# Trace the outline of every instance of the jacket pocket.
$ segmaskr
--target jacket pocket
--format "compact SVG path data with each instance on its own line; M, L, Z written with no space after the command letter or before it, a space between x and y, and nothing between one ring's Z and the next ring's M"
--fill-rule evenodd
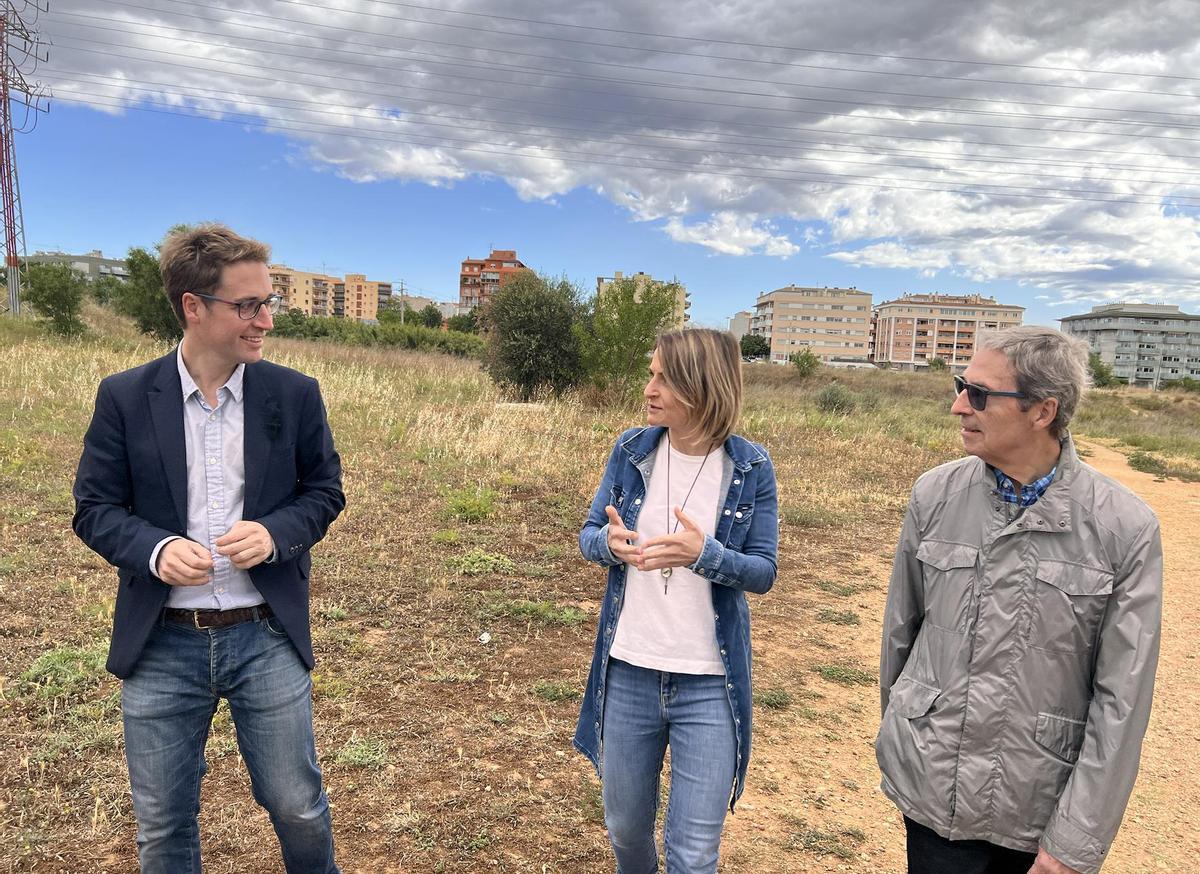
M922 566L926 621L942 628L961 632L966 630L975 586L978 548L972 545L926 539L919 544L916 555Z
M1110 571L1058 560L1041 559L1037 565L1035 613L1032 620L1031 645L1046 650L1061 652L1088 652L1093 647L1114 583L1114 576Z
M732 516L729 534L724 545L740 551L745 544L754 512L754 504L744 503L736 506Z
M1073 763L1077 761L1084 738L1086 726L1085 722L1060 715L1043 712L1038 712L1035 731L1035 742L1065 761Z
M891 688L887 706L876 743L876 754L886 790L901 802L927 816L940 816L940 801L931 804L931 799L948 799L951 795L953 769L944 766L949 752L946 748L944 732L939 738L935 705L942 690L902 675Z

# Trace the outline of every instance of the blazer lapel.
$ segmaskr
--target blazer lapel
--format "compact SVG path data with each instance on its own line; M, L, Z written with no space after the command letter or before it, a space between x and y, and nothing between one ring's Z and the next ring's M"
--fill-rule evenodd
M257 369L251 365L246 365L243 379L244 417L243 452L245 475L245 485L243 519L253 519L257 514L257 503L263 484L270 457L271 447L278 438L281 427L281 415L278 401L259 377Z
M187 480L182 389L177 367L176 350L159 360L160 366L159 374L147 396L154 431L169 489L178 519L180 532L187 532Z

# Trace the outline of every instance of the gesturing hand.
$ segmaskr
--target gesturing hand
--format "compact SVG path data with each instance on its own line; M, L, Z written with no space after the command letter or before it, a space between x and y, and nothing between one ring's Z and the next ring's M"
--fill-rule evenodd
M696 522L683 513L682 509L676 505L674 513L680 524L677 532L650 539L642 545L642 555L637 564L639 570L648 571L671 567L690 566L698 560L704 548L706 535Z
M1081 874L1078 870L1070 867L1059 861L1042 848L1039 849L1033 865L1029 870L1028 874Z
M243 520L235 523L228 532L215 541L218 553L229 557L232 564L239 569L249 569L269 559L274 551L274 543L267 529L261 523Z
M197 542L183 538L177 538L165 544L158 554L156 573L162 581L175 586L194 586L207 584L214 564L210 552Z
M613 555L620 561L624 563L636 562L641 555L642 549L630 542L636 542L639 537L638 533L625 527L624 523L617 511L612 505L606 505L605 511L609 521L607 540L608 546Z

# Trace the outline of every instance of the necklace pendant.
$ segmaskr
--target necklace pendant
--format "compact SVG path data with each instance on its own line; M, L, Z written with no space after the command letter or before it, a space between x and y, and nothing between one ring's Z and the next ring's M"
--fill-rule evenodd
M664 595L668 594L668 585L669 579L672 573L672 568L669 567L659 570L664 580Z

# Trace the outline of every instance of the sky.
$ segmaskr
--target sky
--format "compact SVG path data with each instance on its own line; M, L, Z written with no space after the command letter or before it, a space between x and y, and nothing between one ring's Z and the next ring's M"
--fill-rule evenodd
M979 293L1026 307L1026 321L1041 324L1112 301L1166 302L1200 312L1200 77L1200 35L1193 0L1006 2L816 0L611 0L549 5L525 0L321 0L58 0L34 24L50 57L24 66L27 80L44 87L49 111L16 140L27 249L123 254L132 246L152 247L174 223L215 220L271 244L274 259L294 267L403 283L410 294L456 300L460 260L511 247L526 265L594 291L596 276L641 271L688 286L694 322L720 327L764 292L787 285L859 287L880 302L907 293Z

